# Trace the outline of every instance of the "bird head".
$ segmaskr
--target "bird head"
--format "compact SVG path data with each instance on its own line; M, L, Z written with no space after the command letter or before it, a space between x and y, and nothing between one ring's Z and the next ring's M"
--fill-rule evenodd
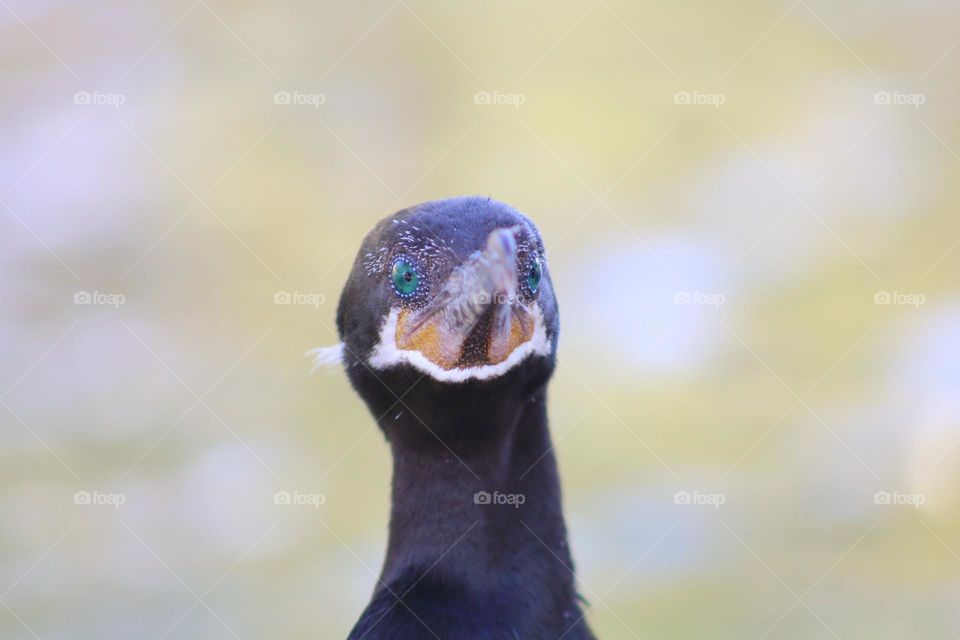
M514 384L526 387L545 384L553 369L558 327L557 308L540 234L530 220L506 204L485 198L463 197L424 203L400 211L379 222L363 241L338 305L337 324L343 346L342 359L356 387L364 394L364 388L379 383L399 395L413 382L425 379L443 387Z

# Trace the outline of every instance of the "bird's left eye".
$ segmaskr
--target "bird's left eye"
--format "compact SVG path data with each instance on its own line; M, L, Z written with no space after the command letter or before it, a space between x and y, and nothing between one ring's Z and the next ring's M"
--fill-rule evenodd
M419 287L420 283L420 278L413 263L405 258L399 258L394 261L391 274L391 279L393 287L398 294L403 297L409 297L415 294Z
M537 291L542 279L542 265L538 257L534 257L530 264L527 275L526 282L531 294L535 294Z

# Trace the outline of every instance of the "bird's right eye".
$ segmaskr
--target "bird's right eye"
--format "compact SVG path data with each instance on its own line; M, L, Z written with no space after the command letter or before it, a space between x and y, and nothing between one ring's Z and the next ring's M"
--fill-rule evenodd
M542 265L539 259L535 255L530 264L527 275L526 280L531 295L535 295L542 279Z
M400 257L395 260L391 272L391 278L392 284L397 294L403 297L409 297L414 295L420 286L420 278L414 265L410 260Z

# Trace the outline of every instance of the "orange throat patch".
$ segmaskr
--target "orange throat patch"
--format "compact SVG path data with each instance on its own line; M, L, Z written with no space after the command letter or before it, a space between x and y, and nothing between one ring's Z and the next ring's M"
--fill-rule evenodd
M417 351L431 362L446 370L452 370L462 366L495 365L504 361L519 347L532 339L535 329L533 322L529 322L527 327L514 316L510 318L510 333L506 347L500 354L496 353L489 335L485 336L482 346L483 352L480 362L463 363L465 339L456 340L444 339L443 330L438 319L430 319L409 336L407 330L413 318L414 312L404 308L399 311L395 335L397 349L403 351Z

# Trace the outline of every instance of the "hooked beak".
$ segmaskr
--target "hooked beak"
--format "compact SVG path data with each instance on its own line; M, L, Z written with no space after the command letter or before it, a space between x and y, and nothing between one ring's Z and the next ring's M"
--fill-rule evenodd
M419 311L401 310L397 322L396 340L398 349L418 351L444 369L502 362L520 345L530 340L535 329L531 312L517 297L516 236L521 227L498 228L488 235L484 249L473 254L452 272L435 298Z

